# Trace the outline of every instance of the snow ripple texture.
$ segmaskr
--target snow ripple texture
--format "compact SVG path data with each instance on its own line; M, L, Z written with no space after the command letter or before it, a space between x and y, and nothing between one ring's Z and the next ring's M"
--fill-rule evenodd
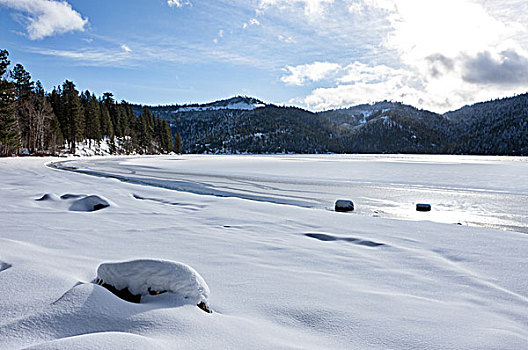
M207 304L210 291L205 281L196 270L185 264L178 262L163 260L140 259L131 261L111 263L104 263L100 265L97 270L97 277L107 283L112 285L119 290L126 288L133 294L145 296L149 294L149 289L154 290L162 290L176 294L196 304L203 302Z

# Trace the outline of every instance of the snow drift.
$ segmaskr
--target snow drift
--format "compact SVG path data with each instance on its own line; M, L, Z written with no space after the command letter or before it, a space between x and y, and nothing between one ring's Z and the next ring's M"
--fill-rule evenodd
M528 234L452 224L467 221L526 228L528 193L528 163L527 159L464 157L404 156L189 156L83 159L69 165L138 179L136 183L83 175L46 167L49 158L0 158L0 260L13 266L0 273L0 349L36 348L229 349L525 349L528 342L528 260ZM139 304L126 302L92 281L101 262L129 261L140 256L184 262L197 270L215 292L207 298L215 313L205 314L186 299L172 293L142 297ZM72 203L88 194L101 194L112 207L89 215L67 210ZM169 190L178 186L177 180L235 193L238 197L214 196ZM347 216L329 209L337 198L351 198L357 203L356 214ZM44 201L34 201L45 193L82 195L82 197ZM435 208L427 214L415 212L414 203L432 203ZM312 197L313 207L277 204L278 200L307 202ZM268 201L247 200L256 195L272 199ZM422 221L391 220L388 215ZM428 221L440 221L442 212L448 225ZM376 247L359 244L366 241L381 245ZM369 216L375 210L382 211L377 218ZM408 186L421 180L418 187Z
M91 195L73 194L67 193L60 196L53 193L46 193L41 197L35 200L41 202L51 202L53 207L58 208L64 209L69 203L71 203L68 208L69 211L90 212L100 210L106 208L110 206L109 202L105 199L97 195Z
M205 281L196 270L185 264L177 262L162 260L141 259L131 261L100 264L97 270L97 277L94 282L100 285L109 285L114 288L106 288L117 294L113 289L120 291L127 290L133 296L139 296L138 303L141 296L161 294L166 292L175 294L191 303L195 304L209 313L208 303L208 299L210 291Z

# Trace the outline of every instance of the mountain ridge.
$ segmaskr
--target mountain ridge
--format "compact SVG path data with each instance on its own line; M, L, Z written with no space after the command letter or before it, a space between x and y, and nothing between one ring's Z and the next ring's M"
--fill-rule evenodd
M528 155L528 93L516 96L468 105L456 110L441 114L421 109L398 102L384 101L318 112L314 112L297 107L268 104L254 97L239 96L203 104L160 106L147 106L154 114L170 123L173 131L181 134L184 151L191 153L320 153L328 152L341 153L419 153ZM138 111L145 106L135 105L134 109Z

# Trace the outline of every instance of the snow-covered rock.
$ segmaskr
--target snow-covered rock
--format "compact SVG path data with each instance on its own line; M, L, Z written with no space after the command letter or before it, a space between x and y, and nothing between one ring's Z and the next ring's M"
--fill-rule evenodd
M142 296L159 294L165 292L172 293L177 295L191 303L198 305L202 304L201 308L208 305L209 289L205 281L196 270L186 264L178 262L163 260L142 259L131 261L100 264L97 270L97 277L95 281L98 284L108 284L119 290L127 289L133 295L138 295Z
M90 212L99 210L110 206L110 204L104 199L96 195L92 195L82 198L78 199L72 203L72 204L68 210L73 211Z

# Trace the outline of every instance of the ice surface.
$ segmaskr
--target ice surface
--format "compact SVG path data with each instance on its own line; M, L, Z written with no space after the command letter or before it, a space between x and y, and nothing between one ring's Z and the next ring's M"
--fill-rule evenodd
M423 221L409 221L364 215L365 205L391 210L389 203L409 202L408 211L425 219L443 209L427 196L440 194L444 205L452 199L457 208L489 212L490 221L509 211L505 198L521 211L527 191L527 162L521 159L455 157L436 158L388 156L327 156L170 157L112 158L83 160L77 164L140 179L142 184L48 168L44 158L0 158L0 260L13 266L0 272L0 349L39 348L103 348L212 349L226 348L263 349L525 349L528 342L528 234ZM103 287L90 283L99 264L106 261L128 261L146 256L161 260L182 261L198 270L212 290L209 301L216 311L210 315L168 293L147 297L146 303L134 304L121 300ZM65 194L97 194L112 204L111 210L102 210L92 215L67 211L74 199L36 202L44 193ZM175 178L200 188L217 189L240 196L220 197L150 186L150 182L164 183ZM359 213L346 215L327 209L340 197L353 199ZM314 204L308 207L245 199L247 194ZM415 202L433 203L435 209L429 213L415 213ZM522 212L510 210L518 216L502 218L521 223Z
M134 295L140 295L144 296L149 295L149 291L166 291L177 295L196 305L203 301L207 304L209 293L209 288L203 278L191 267L185 264L177 262L169 261L146 259L123 262L107 263L101 264L97 270L97 277L106 283L111 285L120 290L126 288Z
M528 191L528 163L524 158L504 157L402 155L364 155L242 156L197 156L125 159L118 161L112 159L92 161L88 160L72 161L59 164L66 167L74 165L79 172L116 178L124 181L201 194L238 198L321 209L333 209L336 198L350 198L356 205L355 214L412 220L428 220L445 223L504 229L528 233ZM422 202L431 204L435 210L426 214L416 211L415 205Z

